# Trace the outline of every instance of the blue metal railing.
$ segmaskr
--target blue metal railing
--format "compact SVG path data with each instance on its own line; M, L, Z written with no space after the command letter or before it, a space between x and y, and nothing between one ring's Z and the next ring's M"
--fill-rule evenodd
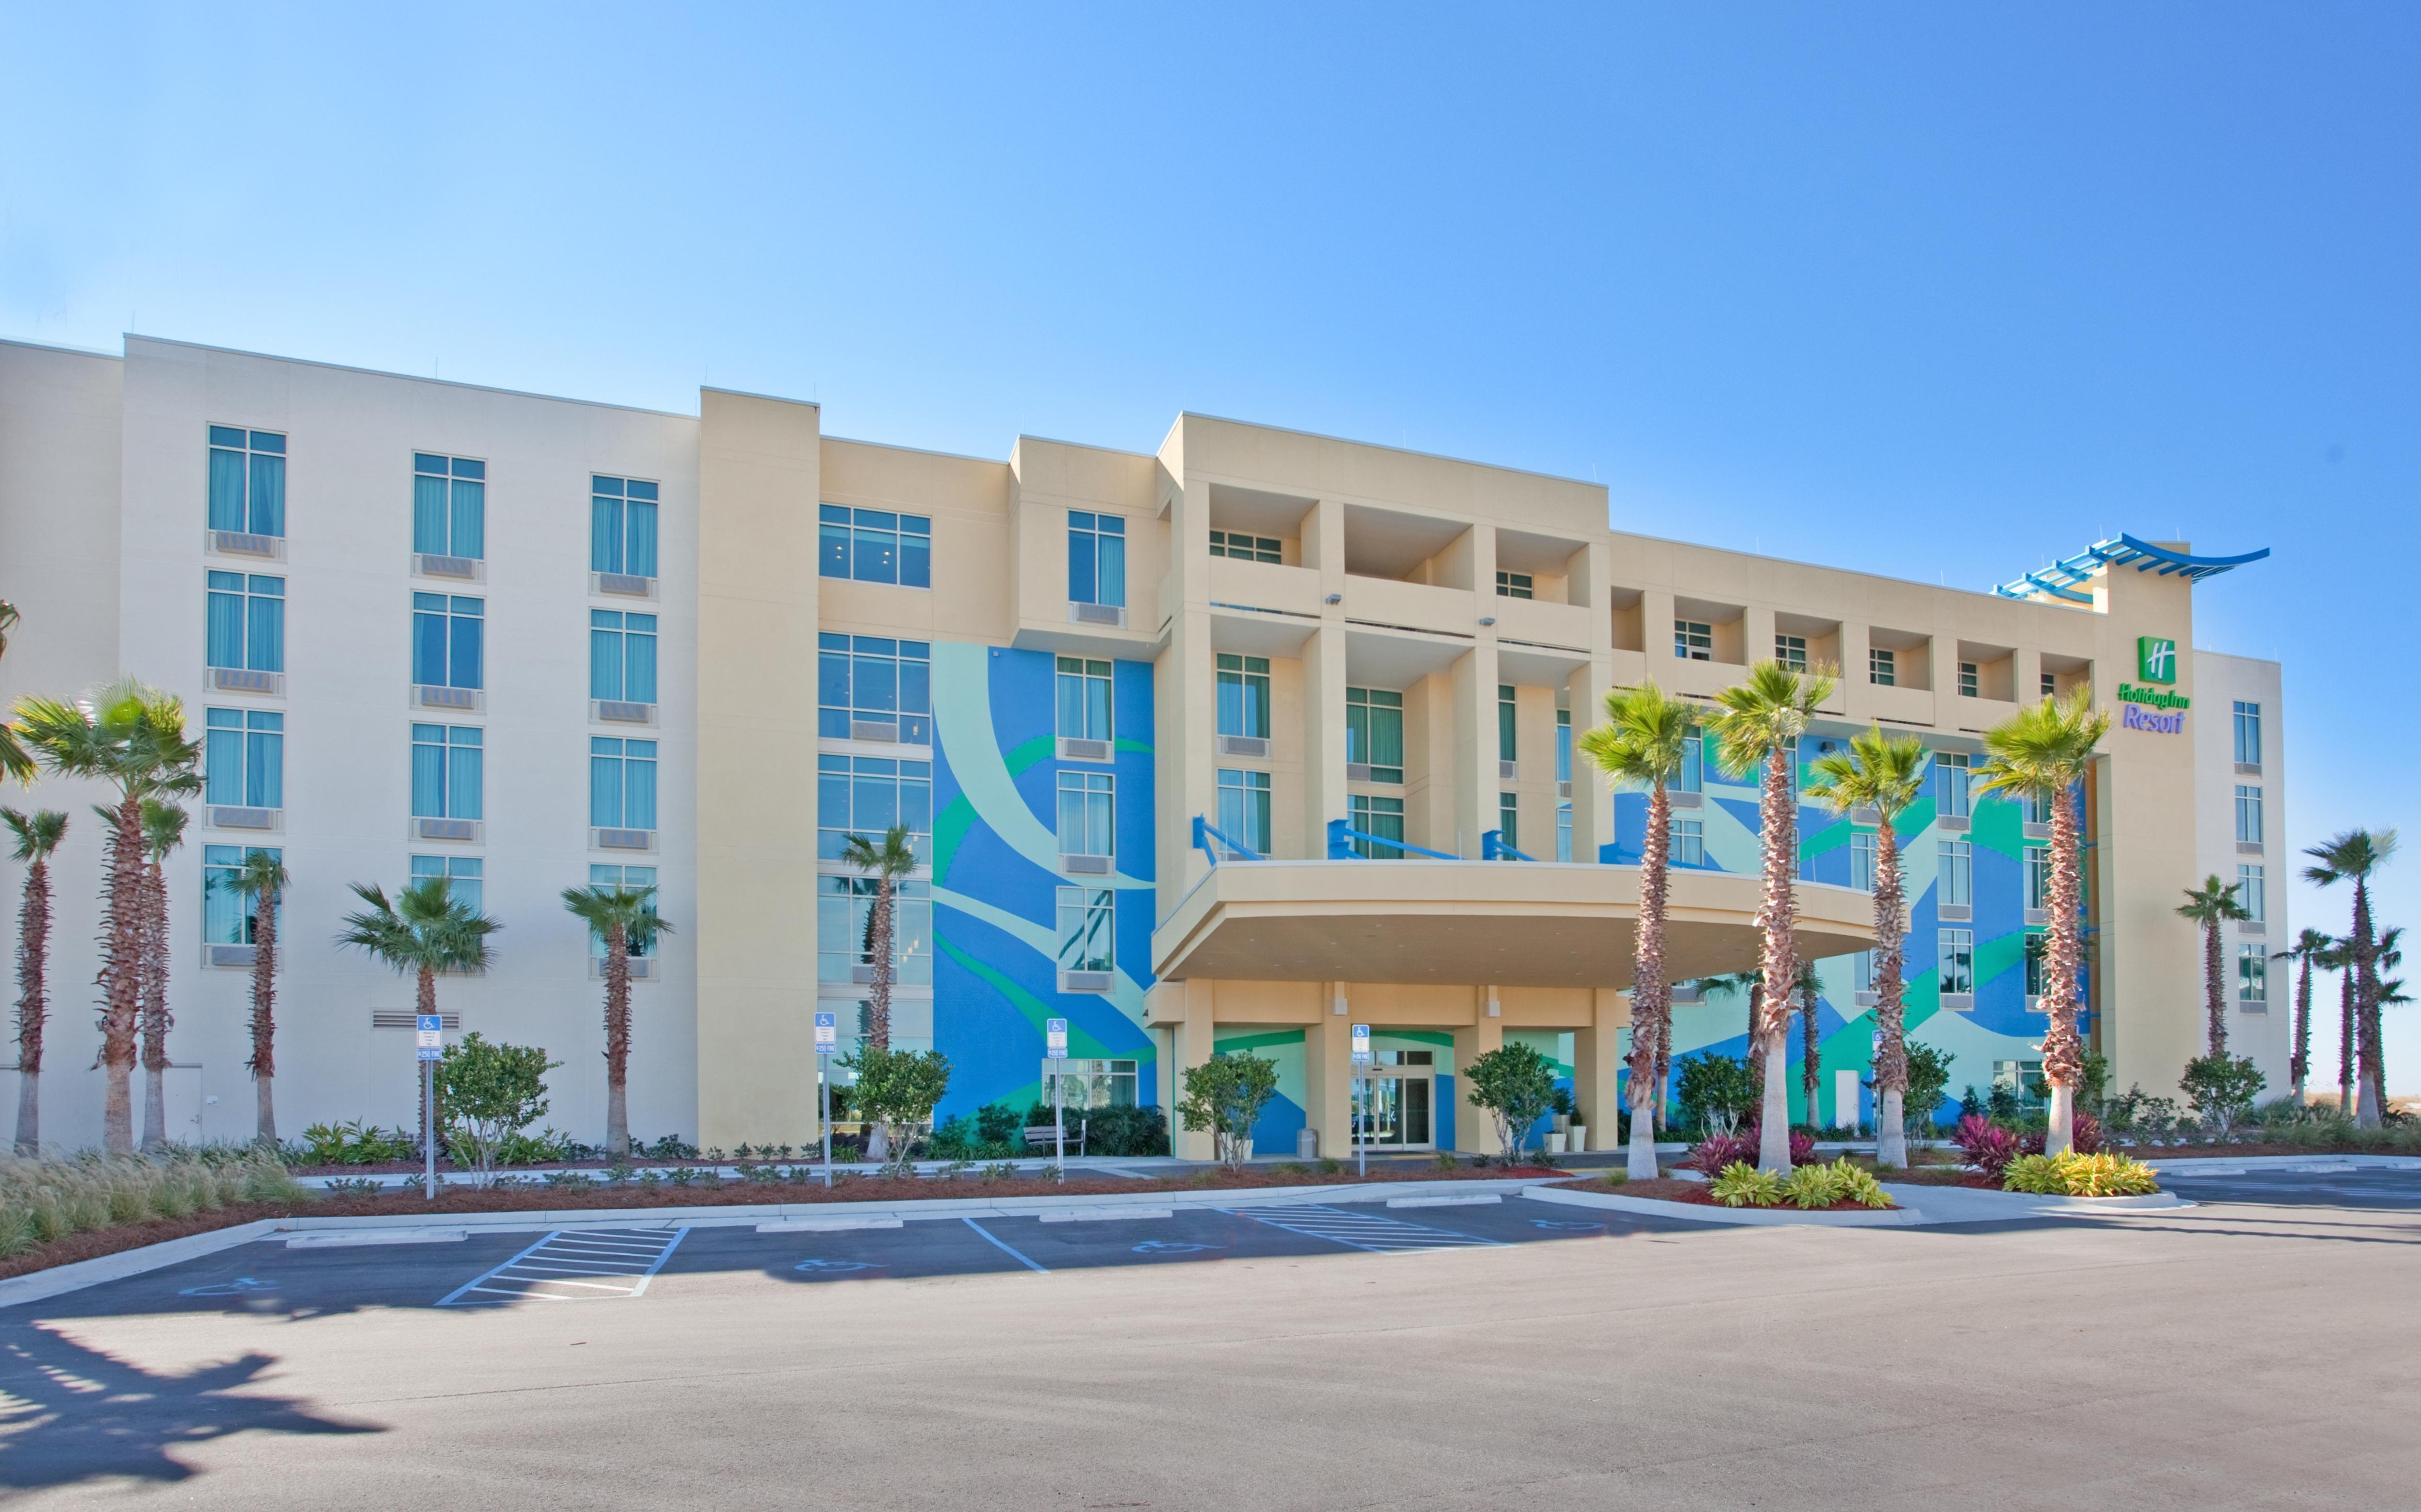
M1482 833L1482 860L1508 859L1524 862L1535 862L1535 858L1529 856L1503 840L1502 830L1492 830Z
M1327 855L1331 860L1373 859L1358 856L1353 849L1354 842L1382 847L1401 853L1410 853L1441 860L1460 860L1458 856L1414 845L1397 839L1372 834L1353 829L1346 819L1331 819L1327 825Z
M1211 868L1215 869L1221 858L1219 851L1210 842L1214 838L1228 849L1230 859L1258 861L1267 859L1259 853L1240 844L1197 815L1192 820L1193 846L1203 850L1209 858Z

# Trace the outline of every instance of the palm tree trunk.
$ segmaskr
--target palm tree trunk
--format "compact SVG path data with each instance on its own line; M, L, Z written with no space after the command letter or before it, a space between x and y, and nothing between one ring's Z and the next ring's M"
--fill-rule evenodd
M2303 1104L2309 1068L2312 995L2311 962L2307 954L2300 964L2297 990L2293 1052L2290 1061L2290 1080L2292 1092L2299 1108Z
M47 944L51 914L48 862L39 857L29 865L22 907L19 946L20 994L17 1019L19 1052L20 1090L15 1147L20 1155L39 1155L39 1079L47 1009Z
M607 1113L606 1148L617 1157L628 1154L627 1072L630 1045L630 977L628 935L618 920L611 926L607 942L606 969L606 1015Z
M1821 1127L1820 1109L1822 1060L1820 1042L1819 991L1813 978L1802 974L1799 990L1802 1029L1802 1086L1805 1123L1812 1127Z
M888 874L878 876L876 896L870 919L869 954L873 955L873 978L868 996L868 1045L888 1052L893 966L893 945L895 885ZM890 1156L892 1132L888 1119L875 1119L867 1126L866 1156L870 1160L882 1160Z
M101 1063L104 1073L103 1143L106 1154L123 1156L134 1153L131 1078L136 1060L144 937L142 838L139 797L130 794L118 804L106 869L106 948L101 984L104 990Z
M2340 971L2341 1022L2340 1026L2339 1112L2342 1116L2351 1117L2354 1112L2353 1099L2355 1046L2353 980L2352 967L2349 964Z
M1754 975L1748 990L1748 1013L1744 1059L1752 1085L1761 1089L1764 1083L1764 1068L1767 1056L1767 1046L1763 1032L1763 1005L1764 990L1762 975Z
M166 1003L169 959L164 877L161 862L155 856L145 868L145 946L140 1011L143 1066L146 1075L145 1116L142 1147L148 1152L164 1152L167 1145L164 1077L168 1063L164 1038L172 1021Z
M252 1051L249 1068L256 1079L256 1141L267 1146L277 1143L273 1090L274 1071L274 975L277 945L276 933L279 894L266 889L259 894L255 907L255 956L251 979L252 1000L251 1028Z
M1657 1072L1663 1024L1670 1018L1670 990L1663 974L1665 915L1669 887L1670 800L1666 787L1659 781L1649 795L1648 832L1643 850L1638 925L1634 942L1634 978L1632 995L1633 1026L1630 1084L1632 1117L1626 1169L1629 1179L1655 1179L1659 1174L1655 1146L1655 1121L1663 1083Z
M2206 921L2204 931L2204 961L2207 1021L2207 1053L2215 1058L2226 1055L2226 1030L2224 1002L2222 925L2218 918Z
M1904 1099L1907 1083L1907 1061L1904 1033L1903 968L1905 927L1903 885L1896 835L1889 814L1882 814L1878 824L1874 901L1876 943L1874 959L1877 1037L1873 1065L1878 1095L1877 1163L1881 1168L1902 1169L1908 1165Z
M1778 742L1768 757L1760 800L1760 826L1764 868L1764 894L1757 922L1763 929L1763 990L1758 1035L1766 1049L1759 1159L1759 1169L1787 1177L1790 1169L1786 1067L1790 1000L1797 959L1795 940L1796 810L1789 768L1792 754Z
M2373 1129L2381 1127L2384 1103L2379 1043L2379 986L2376 971L2376 946L2366 878L2356 877L2354 894L2355 1012L2361 1089L2358 1117L2359 1128Z
M2081 1079L2083 1048L2077 1029L2075 991L2080 954L2078 925L2081 881L2080 834L2073 792L2062 791L2052 804L2051 874L2048 898L2049 922L2042 999L2047 1020L2043 1072L2048 1087L2046 1153L2056 1156L2072 1149L2075 1090Z

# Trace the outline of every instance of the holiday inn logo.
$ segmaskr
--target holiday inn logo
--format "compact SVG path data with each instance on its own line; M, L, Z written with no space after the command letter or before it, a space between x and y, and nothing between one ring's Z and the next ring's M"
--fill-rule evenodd
M2172 685L2176 680L2177 644L2174 639L2142 635L2138 640L2138 676L2142 681Z

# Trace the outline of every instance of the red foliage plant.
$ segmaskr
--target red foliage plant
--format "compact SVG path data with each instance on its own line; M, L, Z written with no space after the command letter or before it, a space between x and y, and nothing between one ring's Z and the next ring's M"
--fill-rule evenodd
M1760 1156L1760 1127L1749 1124L1731 1135L1709 1135L1695 1146L1683 1163L1711 1179L1726 1166L1736 1162L1757 1166ZM1803 1130L1793 1130L1789 1136L1789 1159L1794 1166L1813 1161L1815 1137Z
M2077 1154L2091 1155L2101 1153L2105 1147L2104 1130L2097 1118L2088 1113L2079 1110L2073 1114L2072 1133L2072 1147ZM2047 1132L2036 1130L2024 1135L2023 1141L2023 1154L2043 1154L2047 1146Z

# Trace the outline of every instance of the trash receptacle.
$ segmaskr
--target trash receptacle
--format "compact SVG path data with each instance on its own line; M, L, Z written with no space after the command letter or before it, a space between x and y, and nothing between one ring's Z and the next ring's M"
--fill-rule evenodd
M1298 1130L1296 1155L1299 1160L1308 1161L1319 1157L1319 1130L1315 1128L1307 1126Z

